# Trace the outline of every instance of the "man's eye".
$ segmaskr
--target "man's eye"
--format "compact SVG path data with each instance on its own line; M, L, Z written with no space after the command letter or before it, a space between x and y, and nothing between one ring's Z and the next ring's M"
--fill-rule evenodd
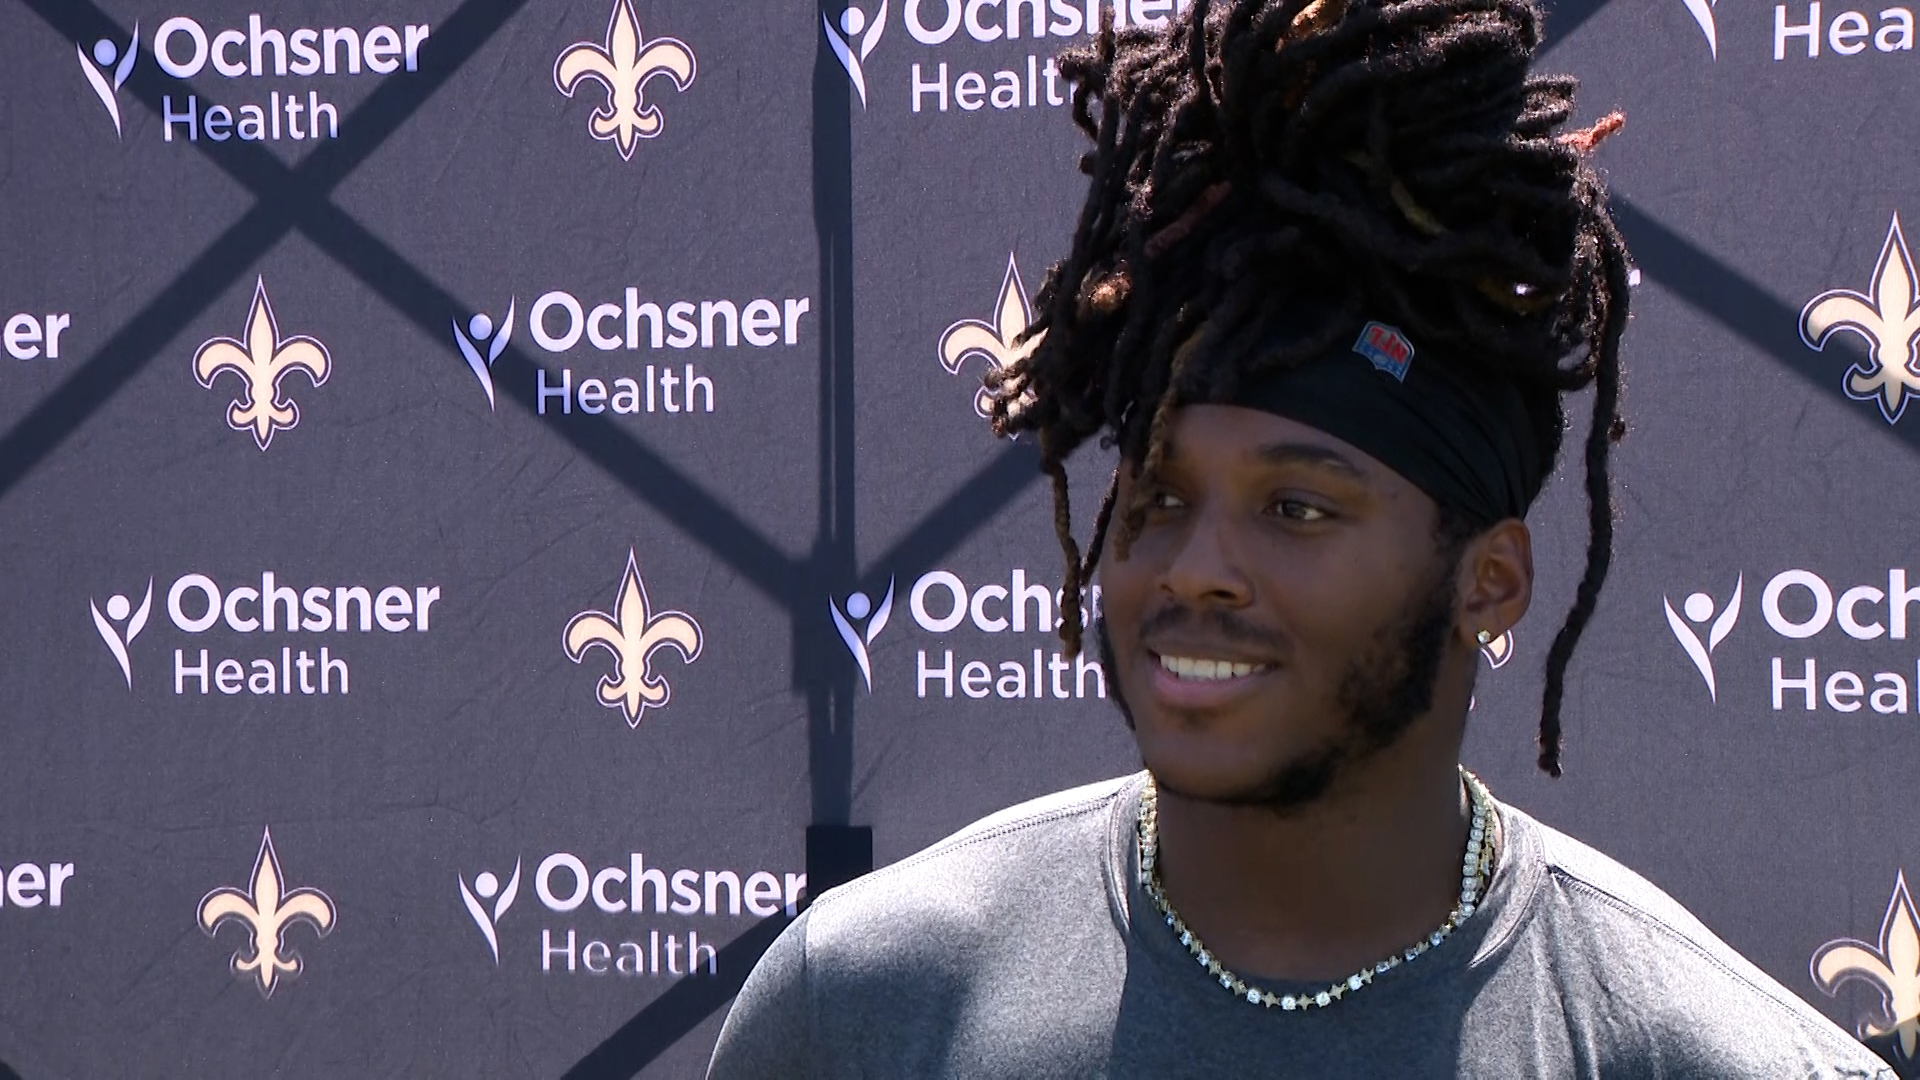
M1170 492L1162 490L1150 494L1149 505L1155 509L1175 509L1183 507L1185 503L1176 495Z
M1287 519L1304 522L1315 522L1325 520L1331 516L1328 512L1319 507L1299 500L1284 499L1275 504L1279 514Z

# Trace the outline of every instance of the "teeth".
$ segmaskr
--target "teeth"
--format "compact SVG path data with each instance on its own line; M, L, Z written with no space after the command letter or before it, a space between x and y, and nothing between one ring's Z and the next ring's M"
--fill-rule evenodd
M1260 671L1265 671L1267 666L1218 660L1170 656L1160 657L1163 668L1181 679L1212 681L1246 677Z

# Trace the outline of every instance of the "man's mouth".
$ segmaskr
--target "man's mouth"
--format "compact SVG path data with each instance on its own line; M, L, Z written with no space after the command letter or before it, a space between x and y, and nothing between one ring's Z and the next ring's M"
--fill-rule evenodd
M1271 669L1272 665L1250 663L1221 659L1166 655L1157 656L1162 669L1182 681L1215 682L1244 678L1263 673Z

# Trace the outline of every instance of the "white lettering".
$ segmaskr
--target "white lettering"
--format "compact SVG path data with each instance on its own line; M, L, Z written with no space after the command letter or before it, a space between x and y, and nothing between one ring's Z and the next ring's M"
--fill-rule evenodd
M945 651L943 668L934 669L927 666L927 652L920 649L917 653L917 696L924 699L927 695L927 685L931 680L940 679L944 686L944 697L951 698L953 694L954 656L952 650Z
M221 614L221 593L216 584L208 577L197 573L186 575L176 580L168 593L168 612L176 627L188 633L200 633L212 627ZM181 601L188 589L199 590L205 599L206 609L204 616L194 618L186 616L181 606Z
M907 0L904 13L906 25L910 34L916 41L926 45L940 45L950 39L959 27L962 17L961 0L933 0L945 3L946 11L945 19L937 30L928 30L922 21L919 10L922 0Z
M1824 688L1824 695L1828 706L1836 711L1849 713L1860 710L1861 705L1858 699L1866 692L1859 677L1852 672L1843 670L1834 672L1827 678Z
M1815 711L1815 693L1816 671L1814 659L1809 658L1805 661L1803 678L1797 680L1785 678L1781 658L1774 657L1771 664L1773 709L1777 711L1784 709L1784 695L1787 690L1794 689L1803 691L1805 696L1805 711Z
M1865 16L1858 12L1848 11L1835 17L1829 27L1828 42L1834 52L1843 55L1856 55L1868 46L1858 39L1868 36L1869 28Z
M1875 48L1880 52L1912 51L1914 39L1914 17L1910 8L1896 7L1880 11L1879 16L1884 22L1874 36Z
M529 329L536 342L549 352L563 352L571 348L578 342L583 330L584 316L578 300L564 290L553 290L537 299L529 315ZM566 318L565 329L558 337L547 333L545 319L549 311L557 307Z
M1879 621L1863 624L1858 621L1856 609L1861 602L1880 603L1886 595L1877 588L1862 585L1849 589L1841 595L1836 606L1837 621L1844 632L1858 640L1871 640L1881 637L1886 631Z
M1815 0L1809 4L1808 20L1804 25L1790 26L1787 22L1787 10L1784 4L1775 6L1774 51L1774 61L1784 60L1787 38L1803 35L1806 39L1807 57L1812 58L1818 57L1819 45L1819 24L1821 20L1821 3Z
M1908 712L1908 693L1906 681L1896 673L1882 672L1875 675L1875 688L1868 702L1875 712L1883 715L1902 714Z
M938 64L938 79L932 83L924 81L919 62L913 62L911 74L913 96L911 111L916 114L922 111L922 95L932 92L938 93L938 110L944 112L948 110L947 63L943 61Z
M1832 593L1824 580L1817 575L1805 570L1793 569L1780 573L1770 580L1762 595L1762 612L1769 626L1782 636L1794 639L1805 639L1818 634L1830 621L1834 606ZM1814 599L1814 612L1806 621L1797 623L1788 620L1779 610L1779 602L1783 591L1794 586L1805 588Z
M537 868L535 879L536 895L549 910L560 913L571 912L585 902L589 891L590 876L582 860L568 852L559 852L548 856ZM551 876L557 869L566 869L573 877L573 891L565 898L554 896L551 885Z
M946 633L956 628L967 615L967 590L960 578L948 571L938 570L920 576L909 596L910 613L921 628L933 633ZM952 599L949 614L936 619L928 614L925 604L928 591L936 587L947 589Z
M983 632L994 633L1005 631L1008 627L1008 621L1004 618L986 616L984 609L985 602L990 599L1006 600L1008 596L1008 589L997 585L985 585L976 591L969 606L969 611L973 624Z
M197 75L207 61L209 45L202 26L189 17L177 16L164 21L155 32L152 47L156 61L167 74L179 79L190 79ZM179 33L185 33L191 42L192 50L189 59L184 62L173 59L172 38Z

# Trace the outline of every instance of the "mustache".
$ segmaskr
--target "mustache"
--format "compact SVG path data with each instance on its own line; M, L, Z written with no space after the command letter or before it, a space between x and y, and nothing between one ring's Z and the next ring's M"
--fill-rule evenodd
M1197 636L1211 637L1223 643L1246 647L1251 651L1280 654L1287 646L1287 638L1277 631L1249 622L1235 612L1219 609L1199 611L1172 602L1146 615L1138 629L1138 638L1145 639L1155 635L1181 631L1197 632Z

